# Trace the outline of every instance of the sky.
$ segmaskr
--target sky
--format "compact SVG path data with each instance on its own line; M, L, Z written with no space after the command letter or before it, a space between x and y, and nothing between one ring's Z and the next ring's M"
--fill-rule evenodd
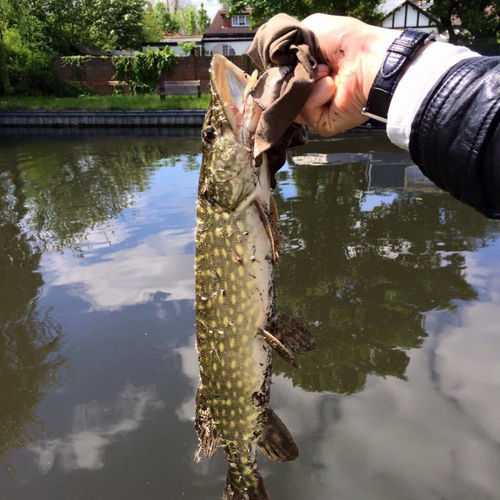
M218 10L222 8L221 4L216 0L195 0L191 0L190 3L198 7L199 7L202 2L203 1L204 7L208 14L208 15L212 21L214 17Z
M222 6L219 1L215 0L186 0L181 4L186 5L191 4L199 7L203 1L203 5L212 21L218 10L222 8ZM153 0L152 3L157 3L155 2L159 0Z

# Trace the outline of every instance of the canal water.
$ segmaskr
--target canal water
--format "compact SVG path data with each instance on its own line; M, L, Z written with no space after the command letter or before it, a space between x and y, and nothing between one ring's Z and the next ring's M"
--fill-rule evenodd
M166 499L213 500L221 498L227 469L222 451L198 464L193 459L197 443L192 419L198 372L195 349L193 264L196 189L201 159L198 131L113 131L52 132L32 130L2 131L0 139L0 498L11 500ZM260 468L273 500L363 500L500 499L500 223L488 220L435 188L421 176L407 154L389 143L382 132L354 132L328 140L313 138L306 147L289 152L287 164L278 174L276 196L286 247L276 275L279 309L301 319L318 340L316 350L301 357L299 371L276 358L274 366L271 404L293 434L301 453L293 463L273 463L260 455Z

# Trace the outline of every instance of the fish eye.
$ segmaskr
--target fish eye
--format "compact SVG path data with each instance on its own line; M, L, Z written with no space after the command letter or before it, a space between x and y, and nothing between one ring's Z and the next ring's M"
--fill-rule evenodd
M213 141L215 138L216 137L214 128L211 126L207 126L203 131L203 137L205 141L209 142L213 142Z

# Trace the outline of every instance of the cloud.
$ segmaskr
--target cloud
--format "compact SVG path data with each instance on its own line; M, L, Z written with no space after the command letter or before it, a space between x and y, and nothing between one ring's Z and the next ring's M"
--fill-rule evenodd
M180 421L187 421L194 420L195 408L195 399L200 377L197 352L194 346L195 342L195 336L193 335L189 340L188 345L174 350L180 356L182 365L182 371L189 381L190 388L187 400L177 407L176 413Z
M158 292L167 294L169 300L194 299L194 255L186 252L186 247L194 242L194 236L191 231L167 230L156 235L148 237L144 242L132 248L128 248L108 254L98 263L89 263L84 259L69 259L63 254L50 254L44 261L44 266L49 269L54 278L48 286L70 286L71 292L90 304L93 310L112 310L149 301L152 295Z
M469 303L460 308L456 324L448 325L439 336L439 342L436 348L436 368L439 389L448 397L487 435L500 444L500 397L500 364L498 360L500 349L500 264L490 260L484 266L476 256L469 254L467 258L467 278L480 292L482 301Z
M127 385L114 403L98 403L94 401L89 403L76 406L73 415L73 431L63 438L44 440L29 448L37 457L38 466L44 472L49 472L59 458L63 469L69 471L78 469L95 470L104 467L104 453L106 448L120 437L137 430L147 415L152 410L164 408L164 404L156 395L154 386L138 387Z

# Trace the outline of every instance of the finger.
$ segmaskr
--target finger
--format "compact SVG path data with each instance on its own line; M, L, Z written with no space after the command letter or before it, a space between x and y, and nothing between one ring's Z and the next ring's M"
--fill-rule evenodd
M332 77L328 76L316 82L310 95L304 106L304 110L310 110L321 107L330 101L333 97L336 91L336 86L334 81Z
M330 75L331 71L328 65L324 64L318 64L317 69L316 67L315 82L325 77Z

